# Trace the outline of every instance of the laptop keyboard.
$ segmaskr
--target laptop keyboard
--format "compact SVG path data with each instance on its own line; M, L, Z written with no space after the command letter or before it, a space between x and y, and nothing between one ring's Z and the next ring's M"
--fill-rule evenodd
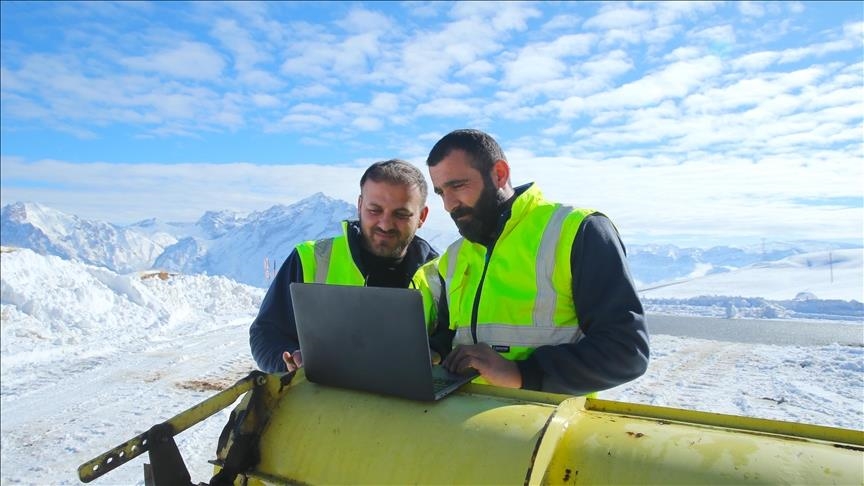
M436 393L458 382L463 381L465 377L458 374L451 373L440 365L436 365L432 367L432 373L433 389Z
M457 378L441 377L433 377L433 388L435 392L437 392L451 385L457 381Z

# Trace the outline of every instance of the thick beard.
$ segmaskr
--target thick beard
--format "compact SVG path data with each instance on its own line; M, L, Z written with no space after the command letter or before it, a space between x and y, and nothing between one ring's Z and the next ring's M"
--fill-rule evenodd
M484 187L478 200L473 207L464 207L458 208L452 212L451 216L456 224L460 234L471 242L483 244L488 242L497 227L498 219L499 197L495 186L489 181L484 180ZM468 214L468 219L457 219Z

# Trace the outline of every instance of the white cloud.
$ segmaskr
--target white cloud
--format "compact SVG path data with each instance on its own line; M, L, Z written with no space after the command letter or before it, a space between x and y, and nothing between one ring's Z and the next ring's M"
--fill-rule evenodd
M776 62L780 58L780 54L772 51L763 51L759 52L748 54L732 61L733 68L737 70L756 71L760 71L765 69Z
M479 60L469 63L455 73L456 76L470 78L484 78L491 75L496 72L498 68L490 62L485 60Z
M682 98L703 84L705 80L717 75L722 71L722 63L716 57L708 56L699 59L676 62L665 66L660 70L635 81L609 91L590 96L586 101L592 109L605 109L623 106L646 106L654 104L668 98Z
M765 15L765 10L763 4L759 2L751 1L739 1L734 4L738 8L739 12L746 17L752 17L759 18Z
M199 42L183 41L176 47L163 50L153 54L142 56L131 56L120 60L123 64L133 69L154 72L184 78L208 80L218 78L222 73L225 63L223 57L210 46Z
M284 116L280 121L281 124L291 129L299 131L310 131L322 127L332 125L333 121L319 114L305 113L292 113Z
M263 46L256 43L250 34L244 29L237 25L235 20L229 20L219 19L211 30L211 34L218 39L228 50L232 52L235 67L238 71L243 72L252 69L256 64L269 60L270 56Z
M370 104L370 108L375 111L384 114L393 113L397 111L400 104L399 97L392 93L375 93Z
M457 19L469 18L476 21L488 23L497 32L504 32L512 30L519 31L526 29L528 19L540 17L542 13L530 2L521 2L517 1L507 2L472 2L457 2L453 4L452 16Z
M250 87L265 90L274 90L281 89L286 83L266 70L250 69L238 74L238 78L241 83Z
M259 107L270 108L279 106L281 103L277 97L269 94L263 93L257 93L250 96L251 100L254 104L254 105Z
M568 14L554 15L551 19L542 25L541 29L545 31L566 30L572 30L576 28L581 24L582 20L578 15Z
M779 63L790 63L797 62L804 58L812 56L822 56L829 53L846 51L856 48L855 43L849 40L840 40L830 42L815 44L801 48L786 49L780 53ZM856 47L860 48L860 44Z
M432 116L443 116L447 117L462 116L471 114L475 109L468 101L460 99L448 98L439 98L429 102L418 105L416 111L415 115Z
M850 22L843 25L843 30L844 36L852 40L857 40L860 42L864 36L864 21L859 21L855 22Z
M683 2L679 1L665 1L661 2L653 2L647 5L653 8L653 14L658 26L666 26L675 23L682 19L687 19L698 18L699 15L708 14L715 12L717 6L722 5L724 2L711 1Z
M704 56L704 51L702 48L694 46L686 46L677 48L663 57L664 60L669 61L682 61Z
M783 2L790 12L798 14L803 13L806 9L803 3L799 1L791 1L787 2Z
M595 37L589 34L564 35L551 42L530 44L520 50L513 59L504 65L505 76L504 81L506 85L517 88L528 85L559 79L567 73L572 58L586 55L590 50L591 45Z
M352 126L359 129L363 131L376 131L381 129L383 125L382 121L378 118L369 116L363 116L355 119L351 122Z
M299 100L327 97L333 95L333 90L329 87L322 84L309 84L311 85L299 86L291 90L288 94L292 97Z
M709 42L716 43L723 45L728 45L735 44L736 38L734 28L732 25L726 24L728 25L720 25L694 31L688 33L688 37Z
M679 26L667 25L648 30L644 33L643 37L648 44L652 45L655 49L659 49L664 44L677 36L681 29Z
M349 32L356 34L363 34L372 31L383 31L391 29L394 26L392 20L384 14L360 7L355 7L350 10L345 18L338 20L335 24Z
M592 58L579 64L579 69L591 77L601 79L604 84L617 77L634 69L635 65L629 55L624 50L614 50Z
M651 14L647 10L635 9L620 3L610 3L603 7L599 14L588 19L584 23L584 27L590 29L613 30L643 27L650 23L651 19Z

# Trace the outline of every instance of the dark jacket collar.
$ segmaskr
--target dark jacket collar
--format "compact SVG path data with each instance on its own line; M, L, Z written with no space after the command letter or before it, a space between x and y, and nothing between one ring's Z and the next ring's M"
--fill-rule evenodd
M499 205L498 222L495 231L486 242L480 242L489 249L496 243L502 232L508 220L511 218L513 205L516 199L520 196L534 184L531 182L514 188L514 195L504 202Z

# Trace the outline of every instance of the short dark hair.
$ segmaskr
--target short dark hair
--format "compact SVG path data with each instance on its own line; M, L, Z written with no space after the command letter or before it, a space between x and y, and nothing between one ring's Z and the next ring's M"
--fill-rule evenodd
M416 186L420 192L423 204L425 204L427 199L428 191L426 180L418 168L406 161L399 159L391 159L389 160L376 162L369 166L360 179L360 184L361 190L367 180L410 186Z
M491 170L497 160L507 160L503 151L493 137L486 133L475 129L459 129L451 132L438 141L431 150L426 162L427 166L431 167L436 165L454 150L463 150L469 155L471 166L484 174Z

